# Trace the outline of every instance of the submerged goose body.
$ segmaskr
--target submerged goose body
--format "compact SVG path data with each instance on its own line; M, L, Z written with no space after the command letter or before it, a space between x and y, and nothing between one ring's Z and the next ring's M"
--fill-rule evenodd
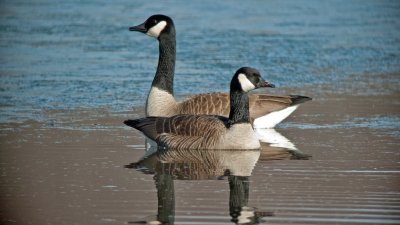
M260 87L275 87L263 80L257 70L247 67L243 67L238 70L232 78L230 92L230 107L229 118L215 115L177 115L170 117L149 117L132 120L126 120L124 123L142 132L149 138L154 141L161 147L180 149L260 149L260 143L251 123L249 113L249 98L247 92Z
M144 33L159 40L159 59L156 73L146 103L146 116L170 116L180 114L209 115L220 115L225 117L229 117L229 105L230 101L228 93L215 93L201 94L189 97L183 101L177 102L173 95L173 82L175 66L176 50L176 37L175 27L172 19L164 15L153 15L147 19L144 23L137 26L130 27L130 31L136 31ZM311 100L311 98L297 95L282 96L263 94L252 94L249 99L250 116L253 122L254 128L272 128L283 120L288 116L302 103Z

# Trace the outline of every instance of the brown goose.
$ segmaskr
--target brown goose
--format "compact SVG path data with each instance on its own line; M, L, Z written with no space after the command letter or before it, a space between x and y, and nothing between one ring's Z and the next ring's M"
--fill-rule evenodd
M183 101L177 102L173 95L173 81L175 65L176 49L175 27L172 19L164 15L153 15L147 19L144 23L136 26L130 27L129 31L138 31L158 39L159 43L159 58L157 70L146 103L146 116L171 116L179 114L210 115L219 115L227 117L229 114L229 97L228 93L216 93L200 94L188 97ZM263 94L255 94L250 96L249 100L250 116L252 119L254 128L272 128L288 116L302 103L312 99L304 96L294 95L282 96Z
M142 132L149 138L157 143L161 147L179 149L260 149L260 143L250 121L249 104L249 98L247 92L260 87L274 87L274 85L263 80L257 70L249 67L242 67L236 72L231 81L230 88L230 107L229 118L220 116L206 115L177 115L170 117L148 117L139 119L123 121L125 124L134 128Z

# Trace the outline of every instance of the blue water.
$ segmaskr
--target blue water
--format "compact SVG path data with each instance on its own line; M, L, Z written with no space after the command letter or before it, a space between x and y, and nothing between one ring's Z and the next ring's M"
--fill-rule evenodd
M0 122L28 119L43 119L43 109L106 108L116 111L124 111L143 106L154 74L158 58L158 42L140 33L129 32L127 27L141 23L151 14L162 13L171 16L175 21L177 32L177 61L175 83L175 94L180 95L213 91L228 91L228 82L236 69L245 65L258 68L266 79L281 87L301 88L319 84L335 84L345 79L361 78L366 74L382 74L400 71L400 1L311 1L307 0L291 1L238 1L199 1L187 3L180 1L134 1L126 0L108 1L104 0L68 1L38 0L1 0L0 8Z

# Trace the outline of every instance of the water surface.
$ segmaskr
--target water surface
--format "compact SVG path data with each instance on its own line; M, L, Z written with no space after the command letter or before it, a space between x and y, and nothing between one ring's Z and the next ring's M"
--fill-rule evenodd
M376 75L400 71L400 3L396 1L333 1L329 2L313 1L251 1L244 4L239 1L220 2L204 1L185 4L178 1L169 1L161 3L149 3L145 1L60 1L37 0L33 1L2 1L0 17L0 115L2 121L15 121L28 119L43 120L42 109L96 108L103 107L116 111L125 111L135 107L142 107L154 75L158 57L158 42L142 34L128 31L128 27L141 23L149 16L156 13L167 14L175 20L177 35L177 62L174 92L179 96L196 93L215 91L228 91L228 83L233 73L241 66L251 66L259 69L265 78L280 87L315 87L312 91L301 91L306 94L314 96L323 91L315 85L326 84L341 87L343 78L357 83L356 87L365 86L364 75L373 74L376 79L367 83L375 82L392 91L398 90L399 75L388 79ZM360 88L354 93L354 87L340 91L355 94L379 94L385 90Z

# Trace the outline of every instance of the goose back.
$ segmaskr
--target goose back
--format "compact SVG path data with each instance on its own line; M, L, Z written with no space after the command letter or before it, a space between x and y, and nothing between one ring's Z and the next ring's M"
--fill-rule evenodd
M135 128L141 131L149 138L157 142L161 148L167 146L171 148L182 149L211 149L216 148L221 138L226 132L226 126L227 118L222 118L218 116L207 116L185 115L178 115L171 117L150 117L134 120L128 120L124 123Z
M177 106L177 110L176 114L208 115L220 115L228 118L230 109L229 106L230 102L230 98L228 93L206 93L204 94L199 94L192 96L188 97L181 102ZM282 110L290 106L293 106L312 99L304 96L294 95L282 96L266 94L253 94L249 96L249 102L250 116L253 120L259 117L261 117L269 113Z

